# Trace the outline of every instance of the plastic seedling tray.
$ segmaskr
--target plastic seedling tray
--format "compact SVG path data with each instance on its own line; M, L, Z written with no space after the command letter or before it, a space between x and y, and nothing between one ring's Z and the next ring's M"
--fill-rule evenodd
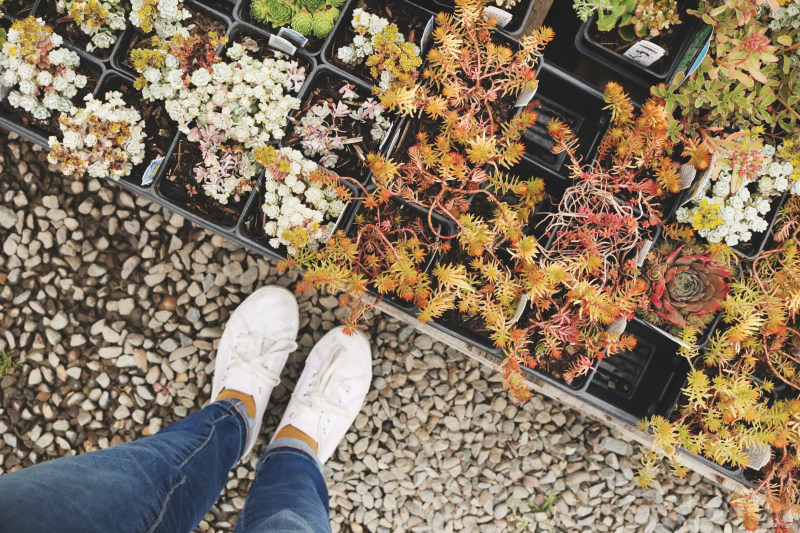
M189 32L194 33L201 31L207 32L212 25L218 26L220 35L228 34L231 30L232 20L228 9L222 10L218 2L200 2L196 0L186 0L182 3L193 15L189 20L196 24L198 16L203 17L203 23ZM128 58L130 51L139 45L142 41L146 41L155 35L155 31L145 36L139 29L128 22L128 26L117 41L114 51L109 60L113 68L133 76L138 76Z
M708 40L710 34L709 29L699 18L686 14L685 9L681 18L683 22L678 26L674 50L668 50L664 58L647 67L642 64L599 43L590 35L596 26L596 15L583 24L575 37L575 47L580 54L600 65L609 72L613 72L624 77L638 85L645 88L655 84L669 82L679 69L688 71Z
M520 0L513 8L500 8L492 3L488 3L487 7L494 7L506 12L506 14L499 13L495 18L499 19L498 29L514 37L516 37L522 34L529 16L535 4L536 0ZM453 11L455 4L452 0L412 0L417 4L428 9L436 11ZM502 26L502 20L509 20L506 24Z
M248 25L259 30L270 34L277 35L282 28L275 28L268 24L264 24L257 21L252 17L250 9L252 0L238 0L233 10L233 14L234 20ZM324 47L328 40L332 38L334 31L332 30L330 34L323 38L313 36L304 36L307 40L303 48L304 52L310 55L317 56ZM352 0L347 0L340 8L340 19ZM288 25L286 28L291 29Z
M321 55L323 61L358 78L371 86L378 82L369 74L369 68L364 64L366 57L360 65L353 65L347 64L338 59L337 54L339 49L352 43L353 38L356 34L352 26L352 14L355 9L360 8L371 14L378 15L397 25L399 31L407 40L419 45L423 59L433 40L431 32L425 32L426 26L430 23L432 27L433 12L405 0L354 0L348 4L347 9L343 11L332 33L332 37L326 44Z
M554 142L547 132L547 125L553 118L559 118L571 128L579 140L577 155L586 163L592 161L599 143L610 123L610 114L603 109L606 105L601 92L557 66L546 62L540 68L537 78L539 82L538 89L532 103L539 116L537 123L524 134L523 139L526 149L526 157L539 167L556 173L565 178L571 177L566 153L556 155L551 152Z

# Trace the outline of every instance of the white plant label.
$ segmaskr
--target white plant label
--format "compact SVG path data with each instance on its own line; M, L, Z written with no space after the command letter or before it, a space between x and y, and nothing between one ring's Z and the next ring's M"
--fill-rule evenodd
M695 168L692 164L688 163L684 163L680 168L680 174L682 182L681 190L685 190L691 186L695 179L697 172Z
M645 67L648 67L665 55L666 51L665 49L653 43L646 40L641 40L632 45L623 55Z
M694 187L686 202L685 200L682 205L684 205L696 199L703 194L706 187L713 175L714 169L715 168L716 154L713 154L710 164Z
M299 48L304 48L308 40L307 38L298 32L289 28L283 28L280 29L278 33L278 37L282 38Z
M486 17L497 19L497 28L503 28L512 21L512 14L506 11L493 6L489 6L484 8L483 12Z
M276 49L286 53L291 56L295 55L296 47L292 43L282 37L271 35L268 42L269 46Z
M143 174L141 182L141 185L144 186L150 185L153 181L164 159L163 157L152 160Z
M431 17L428 22L423 32L420 42L420 49L423 53L425 51L430 41L435 21L435 17Z
M624 317L620 317L610 324L607 331L612 334L622 334L626 329L628 320Z
M0 101L1 101L6 98L11 91L11 87L0 86Z
M538 87L538 82L536 88L523 90L519 95L514 105L516 107L524 107L528 105L535 95L537 91Z
M648 239L642 241L642 246L638 252L636 261L637 267L642 267L646 259L648 254L652 248L655 241Z

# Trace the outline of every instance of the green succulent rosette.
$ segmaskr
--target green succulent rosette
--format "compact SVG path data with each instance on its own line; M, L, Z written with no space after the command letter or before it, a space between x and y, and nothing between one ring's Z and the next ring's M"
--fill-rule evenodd
M300 9L305 9L311 13L313 13L318 10L325 6L325 0L297 0L296 4Z
M312 34L314 27L314 16L306 10L304 9L294 15L291 23L292 29L306 36L308 36Z
M293 15L293 10L292 6L280 0L270 0L269 5L269 19L273 26L284 26L291 23Z
M327 4L329 7L333 7L338 8L342 6L344 4L345 0L327 0Z
M269 22L269 0L252 0L250 8L251 14L254 20L263 23Z

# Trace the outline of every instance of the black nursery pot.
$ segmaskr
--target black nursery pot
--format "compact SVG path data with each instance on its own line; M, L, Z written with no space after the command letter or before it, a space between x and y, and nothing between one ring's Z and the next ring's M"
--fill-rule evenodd
M511 15L511 20L503 27L498 29L513 36L520 35L535 4L536 0L520 0L517 4L511 8L498 7L494 2L488 2L487 6L497 7L505 11ZM440 10L452 11L456 3L451 0L415 0L414 2L428 9L434 9L434 6L439 6Z
M252 0L237 0L233 10L233 18L237 21L256 28L260 31L275 35L279 33L282 28L275 28L270 24L256 21L251 14L251 6ZM344 4L339 7L340 13L339 18L334 24L334 29L326 37L304 36L308 40L302 50L309 55L317 56L322 50L327 42L332 38L336 25L347 8L350 0L346 0ZM285 27L291 29L290 24Z
M37 120L29 113L20 108L15 108L9 105L7 97L9 90L0 87L0 128L15 132L22 137L49 150L49 136L60 135L60 129L58 123L59 111L52 111L51 118L44 120ZM92 93L96 88L106 70L103 64L79 52L80 64L74 69L76 73L86 75L88 79L87 84L84 88L79 90L75 97L71 99L73 105L79 106L83 104L85 96ZM0 25L6 30L10 25L7 20L1 20ZM65 43L65 47L73 51L78 52L73 46Z
M752 261L760 255L771 238L772 230L779 215L784 202L791 196L789 192L785 192L782 196L773 198L771 208L766 217L768 221L768 226L765 231L754 235L748 243L738 245L732 248L743 259Z
M522 139L526 149L525 158L530 159L536 166L566 178L571 178L567 153L553 154L552 149L554 142L547 132L547 125L553 119L558 118L571 128L579 141L577 154L585 164L593 160L599 143L610 124L610 113L603 109L606 105L601 92L557 66L550 63L544 63L538 73L538 89L530 105L538 115L537 123L525 132Z
M635 424L639 419L654 415L666 415L672 410L691 367L688 361L679 354L680 345L666 338L644 321L635 318L626 325L625 334L634 336L637 342L633 350L616 354L600 361L595 374L587 390L587 401L618 419L630 424Z
M126 30L120 30L114 33L116 40L107 48L99 48L95 46L90 52L86 47L92 43L92 37L84 33L76 23L68 15L58 13L56 0L40 0L31 14L41 18L52 28L55 33L63 37L64 42L71 44L83 54L100 61L107 61L121 45L121 38ZM125 15L127 24L127 11Z
M323 49L321 56L323 61L339 69L355 76L366 83L372 85L378 82L370 76L369 68L363 63L356 65L344 64L337 56L338 49L352 43L353 38L356 34L352 26L352 14L355 9L360 8L367 12L387 19L398 27L399 32L404 36L407 42L411 42L420 46L421 57L424 57L432 42L432 32L426 39L426 43L421 43L426 27L433 17L433 12L405 0L354 0L347 4L347 9L343 10L332 32L332 36Z
M227 11L213 8L196 0L186 0L183 6L192 13L192 18L184 20L184 24L195 24L191 30L189 34L206 33L217 31L220 36L225 36L231 26L231 20L228 15ZM156 32L146 35L129 23L125 31L118 39L113 53L110 59L112 66L116 69L127 73L131 75L138 76L129 57L131 51L145 44L154 36ZM214 6L218 8L222 6Z
M95 98L101 99L108 93L114 91L120 92L126 104L138 110L144 123L145 129L145 154L144 161L132 169L130 175L121 179L138 187L149 188L166 160L170 149L177 140L178 132L177 126L169 117L162 103L142 100L139 91L135 90L131 81L116 72L108 71L94 93ZM142 183L146 174L150 183Z
M325 64L314 70L313 77L307 81L306 87L302 94L302 101L300 109L293 112L293 119L287 126L282 144L304 152L299 136L294 131L295 127L306 113L321 100L332 98L335 102L342 98L339 90L348 84L359 97L359 103L371 98L377 102L377 97L373 96L368 85ZM361 136L362 142L347 144L344 149L333 152L339 158L333 170L342 176L350 177L365 185L371 174L366 162L366 156L370 153L377 153L392 136L393 128L400 119L384 110L384 115L391 121L383 140L372 140L370 131L372 122L360 123L345 117L348 122L358 126L360 131L344 132L348 137ZM306 156L318 163L322 158L318 155Z
M622 76L644 88L661 83L668 83L677 72L686 71L690 68L708 40L711 30L697 17L687 14L685 7L681 14L681 23L676 28L672 47L664 56L648 67L600 43L596 38L596 15L581 25L580 29L575 38L576 49L582 55L605 68Z

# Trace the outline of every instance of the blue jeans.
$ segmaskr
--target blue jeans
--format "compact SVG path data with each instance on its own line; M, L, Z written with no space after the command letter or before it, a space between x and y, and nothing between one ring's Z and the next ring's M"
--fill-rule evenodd
M216 501L226 482L228 473L238 461L246 443L247 429L242 402L224 400L210 405L150 437L73 457L64 457L0 476L0 533L189 533L195 528ZM281 439L270 447L258 464L256 475L235 529L236 533L330 533L327 487L316 458L304 451L304 445L294 439ZM274 446L285 440L288 446Z

